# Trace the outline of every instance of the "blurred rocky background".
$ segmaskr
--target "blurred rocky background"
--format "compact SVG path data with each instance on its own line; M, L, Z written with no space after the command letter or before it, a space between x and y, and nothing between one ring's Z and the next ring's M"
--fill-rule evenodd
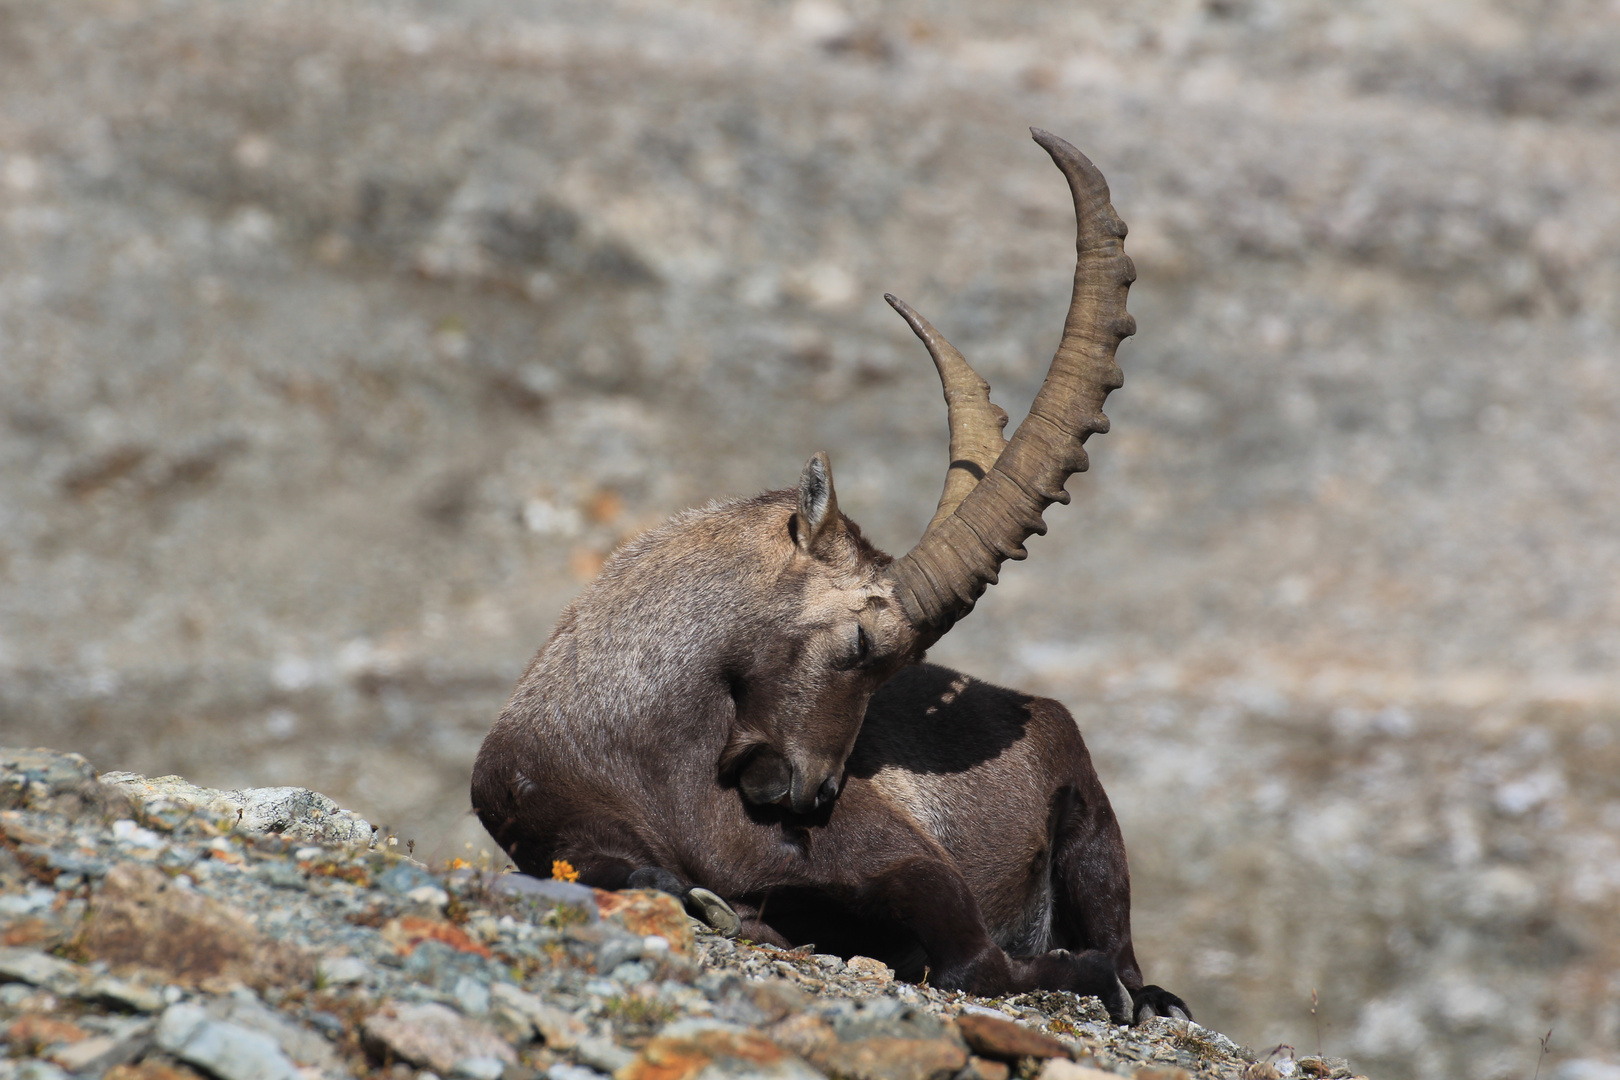
M1611 0L1139 0L1135 3L414 0L332 3L0 1L0 699L2 741L80 751L103 768L177 773L218 788L290 784L321 789L438 859L489 843L465 810L468 767L483 733L559 611L618 541L686 504L790 484L810 452L831 451L842 506L890 551L909 547L931 513L945 465L944 409L927 356L880 298L887 289L913 302L972 358L1017 419L1043 375L1067 302L1073 227L1064 183L1024 129L1046 126L1089 152L1108 175L1140 274L1113 425L1045 537L932 656L989 679L1058 695L1079 717L1125 828L1135 867L1138 955L1210 1023L1252 1044L1342 1055L1382 1077L1530 1077L1551 1028L1544 1077L1620 1078L1620 5Z

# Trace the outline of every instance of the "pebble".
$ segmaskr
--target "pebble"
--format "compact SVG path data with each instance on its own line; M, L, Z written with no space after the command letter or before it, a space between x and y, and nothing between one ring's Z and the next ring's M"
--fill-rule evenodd
M594 1069L564 1063L560 1063L550 1067L545 1074L549 1080L601 1080L606 1075Z
M34 950L14 947L0 947L0 977L42 987L63 995L75 995L87 981L85 970L78 965L52 957Z
M363 961L353 956L332 956L322 958L317 964L317 978L322 986L335 987L365 982L370 976L370 967Z
M86 987L84 996L136 1012L150 1013L160 1011L165 1005L162 989L136 982L108 976L94 978Z
M496 982L490 988L492 1002L515 1012L526 1019L548 1047L565 1051L575 1048L581 1039L588 1036L589 1028L570 1013L547 1003L537 996L504 982Z

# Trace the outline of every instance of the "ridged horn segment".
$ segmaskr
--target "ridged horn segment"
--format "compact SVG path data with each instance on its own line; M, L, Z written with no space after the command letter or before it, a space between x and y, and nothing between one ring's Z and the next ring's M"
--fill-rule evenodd
M1007 443L1003 431L1009 419L1005 411L990 401L990 385L974 371L960 352L924 318L903 301L886 292L884 299L902 316L927 349L939 373L948 410L950 464L939 504L928 527L929 531L948 517L990 471Z
M1026 537L1046 530L1041 514L1053 502L1068 502L1067 477L1088 467L1085 439L1110 427L1102 408L1108 393L1124 382L1114 357L1120 341L1135 332L1134 320L1125 309L1128 290L1136 272L1121 243L1128 231L1111 206L1107 183L1092 162L1066 141L1037 128L1032 135L1063 172L1072 191L1077 221L1077 259L1071 305L1054 359L1029 413L981 480L943 518L939 512L915 547L888 570L910 620L920 631L926 648L973 607L1005 559L1024 559ZM891 299L928 346L945 380L947 365L961 359L928 324ZM952 419L952 457L956 459L956 422Z

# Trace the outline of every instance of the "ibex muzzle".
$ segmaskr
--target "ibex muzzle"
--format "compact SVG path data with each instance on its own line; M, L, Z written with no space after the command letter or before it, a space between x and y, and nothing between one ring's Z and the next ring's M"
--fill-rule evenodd
M901 301L888 298L925 344L944 384L950 423L950 465L937 511L920 541L898 560L873 548L838 509L831 468L823 453L806 464L797 488L689 511L626 545L563 615L486 739L474 770L472 802L486 827L524 873L547 874L554 859L566 859L596 887L657 886L688 897L709 918L731 900L756 939L880 955L906 976L986 994L1045 987L1100 995L1118 1018L1188 1012L1176 996L1144 984L1130 943L1128 870L1118 828L1071 717L1059 704L995 688L917 661L976 601L1006 559L1016 559L1072 473L1086 468L1085 439L1108 428L1102 402L1123 381L1113 355L1135 326L1124 305L1134 273L1102 174L1070 144L1039 130L1033 136L1063 171L1074 197L1079 230L1073 295L1060 346L1028 416L1009 441L987 385L931 325Z

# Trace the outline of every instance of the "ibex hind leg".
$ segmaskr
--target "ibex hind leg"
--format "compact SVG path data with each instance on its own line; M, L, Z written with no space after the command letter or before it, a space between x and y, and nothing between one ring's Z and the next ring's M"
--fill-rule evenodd
M1129 1019L1139 1023L1156 1015L1191 1020L1191 1010L1181 998L1155 985L1145 984L1133 948L1130 919L1130 879L1123 838L1107 797L1076 734L1077 751L1071 784L1059 790L1053 802L1053 883L1057 901L1053 913L1053 937L1058 943L1082 953L1110 958L1111 968L1128 994Z

